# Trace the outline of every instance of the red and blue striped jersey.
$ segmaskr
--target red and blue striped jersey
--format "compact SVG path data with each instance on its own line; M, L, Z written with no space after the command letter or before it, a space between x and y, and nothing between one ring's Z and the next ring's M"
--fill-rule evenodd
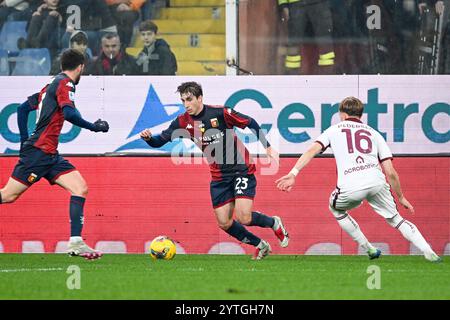
M56 154L57 150L59 137L63 126L64 121L63 106L70 106L75 108L74 100L75 90L75 84L66 74L61 73L52 79L51 83L47 84L39 93L28 98L29 103L33 109L37 109L38 113L36 127L34 131L28 140L35 147L40 149L44 152L50 154Z
M222 106L214 106L204 105L203 109L197 116L191 116L187 112L179 116L171 123L169 127L160 134L159 139L162 145L179 137L191 139L202 151L208 162L213 180L221 180L222 177L237 175L253 174L256 170L254 162L249 152L243 144L237 137L234 131L234 127L242 128L246 128L253 118Z

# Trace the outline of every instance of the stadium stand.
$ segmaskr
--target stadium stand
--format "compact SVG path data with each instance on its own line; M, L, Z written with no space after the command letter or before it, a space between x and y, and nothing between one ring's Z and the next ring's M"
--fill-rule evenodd
M27 38L27 33L26 29L27 21L7 21L3 26L0 35L0 48L12 52L16 52L19 50L17 46L17 42L19 38Z
M181 1L175 0L170 2L170 7L161 9L158 15L158 19L153 20L159 28L158 33L159 37L165 39L169 44L176 57L178 65L178 75L214 75L225 74L225 12L224 1L220 0L196 1L198 0L185 0ZM127 53L135 56L139 53L143 46L141 39L136 36L132 47L127 48Z
M12 75L49 75L51 67L51 59L50 54L48 49L44 48L40 48L36 49L22 49L17 57L16 64L12 72Z

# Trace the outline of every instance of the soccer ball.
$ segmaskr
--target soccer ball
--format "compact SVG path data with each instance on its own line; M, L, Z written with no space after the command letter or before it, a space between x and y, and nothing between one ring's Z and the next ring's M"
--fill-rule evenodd
M150 245L150 256L154 259L158 259L169 260L173 259L176 253L176 246L175 244L169 237L165 236L159 236L152 240L152 241Z

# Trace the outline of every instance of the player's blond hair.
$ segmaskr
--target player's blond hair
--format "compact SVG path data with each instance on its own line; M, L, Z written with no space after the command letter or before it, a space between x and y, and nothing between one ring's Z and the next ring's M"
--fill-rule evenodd
M345 113L350 116L355 116L359 118L362 116L364 108L364 104L358 98L351 96L352 97L348 97L343 100L342 101L339 106L339 112Z

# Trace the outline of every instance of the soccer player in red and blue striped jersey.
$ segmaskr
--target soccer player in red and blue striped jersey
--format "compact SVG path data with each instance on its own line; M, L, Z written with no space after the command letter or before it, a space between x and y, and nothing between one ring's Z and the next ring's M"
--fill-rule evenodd
M57 152L58 141L64 121L66 120L80 127L96 132L106 132L110 129L108 123L100 119L93 123L88 122L82 118L74 103L75 87L78 83L84 68L85 61L84 55L73 49L64 51L61 57L61 67L63 72L58 75L38 93L31 96L18 108L18 123L21 139L20 157L7 184L0 191L0 204L11 203L16 200L31 186L42 178L48 180L50 184L56 184L67 190L71 194L70 205L70 212L71 234L68 253L75 256L81 256L87 259L96 259L101 257L101 253L94 250L85 244L81 236L84 220L83 209L88 189L85 181L78 170ZM28 137L27 121L29 113L35 109L38 113L38 120L34 132Z
M276 216L272 217L252 210L256 190L255 165L249 152L237 137L233 127L251 128L265 148L268 157L277 160L278 154L270 145L257 122L252 118L228 108L221 106L212 106L204 104L202 87L197 82L187 82L181 84L178 88L186 112L175 119L166 130L157 135L153 135L149 129L143 130L139 135L152 147L157 148L179 137L190 139L201 149L209 164L212 177L210 188L212 203L219 227L232 236L242 242L250 244L257 248L253 259L259 260L267 256L271 250L270 244L248 231L244 226L257 226L265 228L272 228L282 247L286 247L289 241L289 237L280 218ZM236 220L232 219L235 212Z

